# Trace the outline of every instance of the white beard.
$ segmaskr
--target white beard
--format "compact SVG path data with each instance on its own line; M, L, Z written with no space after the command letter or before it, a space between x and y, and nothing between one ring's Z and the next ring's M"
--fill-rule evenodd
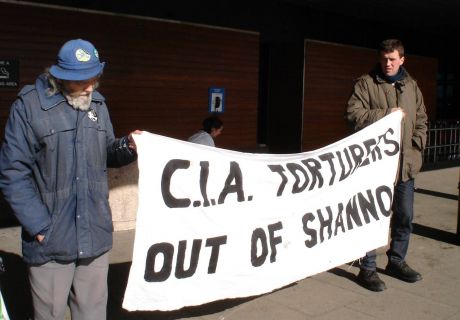
M66 94L64 94L69 104L74 108L78 110L86 111L89 109L92 99L92 93L88 94L90 95L85 95L73 96Z

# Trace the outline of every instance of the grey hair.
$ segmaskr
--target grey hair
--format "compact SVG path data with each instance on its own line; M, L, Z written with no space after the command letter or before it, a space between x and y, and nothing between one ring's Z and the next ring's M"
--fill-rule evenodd
M58 81L60 80L51 75L49 71L50 67L49 67L45 69L44 73L47 79L49 84L49 88L46 91L46 95L50 97L58 93L64 93L65 91L61 81L67 81L65 80ZM99 81L98 81L94 84L93 89L96 90L99 86Z
M47 96L52 96L63 91L62 84L59 83L56 78L51 75L49 71L49 68L46 68L44 72L49 84L49 88L47 88L46 93Z

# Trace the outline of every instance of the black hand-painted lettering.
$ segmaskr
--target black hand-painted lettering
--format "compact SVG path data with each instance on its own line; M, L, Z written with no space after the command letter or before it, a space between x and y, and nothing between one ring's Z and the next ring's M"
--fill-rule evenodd
M271 251L270 262L272 262L272 263L276 261L276 256L277 252L276 245L281 243L283 238L279 236L277 237L274 236L275 231L281 230L283 226L281 221L278 222L273 224L268 225L270 243Z
M145 281L150 282L161 282L167 280L171 274L173 257L174 253L174 246L169 243L158 243L151 246L147 252L144 276ZM155 269L155 264L156 258L158 254L163 254L163 264L160 270L156 272Z
M207 161L201 161L200 164L201 169L200 172L200 189L203 199L203 206L206 207L210 206L210 204L207 195L207 182L209 174L209 162Z
M334 156L334 154L330 152L329 153L323 154L322 154L319 156L320 160L328 162L330 169L332 175L330 181L329 180L329 185L333 185L335 179L336 173L336 172L333 160Z
M363 149L360 145L354 144L353 144L348 147L350 151L353 161L353 171L358 167L359 167L363 160L365 153Z
M361 166L365 166L369 164L370 164L370 160L369 156L373 157L372 158L372 162L374 162L376 161L374 152L372 152L373 148L371 148L377 144L377 141L374 139L368 139L363 142L364 145L366 150L366 158L361 165Z
M342 215L344 206L343 207L343 203L339 203L338 206L338 213L335 222L335 227L334 236L336 236L338 232L339 227L340 228L343 234L345 232L345 228Z
M196 271L199 259L201 249L202 239L195 239L194 238L191 253L189 269L185 269L184 263L185 259L185 253L187 246L187 241L185 240L179 241L178 253L177 258L175 273L176 278L179 279L185 278L193 276Z
M395 148L391 151L392 150L385 150L384 153L389 156L391 156L395 155L399 152L400 148L398 142L387 137L388 134L394 134L394 130L391 128L390 127L384 135L383 134L383 139L386 145L391 145Z
M164 202L169 208L184 208L190 206L191 200L187 198L176 198L172 195L171 190L171 181L172 177L176 170L181 169L187 169L190 165L190 161L186 160L177 159L173 159L168 162L165 167L163 171L161 183L161 190Z
M348 230L352 230L354 226L352 220L355 222L358 227L362 226L362 222L359 213L359 208L357 204L356 198L356 194L347 204L346 209L347 224Z
M391 214L391 205L386 208L382 197L384 193L385 194L386 194L388 198L388 203L391 203L392 196L392 191L388 186L382 185L376 189L376 196L379 207L381 212L385 217L389 217Z
M277 197L281 196L288 181L288 179L284 173L284 168L280 165L268 165L268 166L272 172L274 172L278 173L281 177L281 182L277 192Z
M370 221L369 213L375 220L379 220L379 219L375 202L374 198L372 194L371 190L367 190L367 200L364 196L364 194L360 193L358 195L358 200L362 213L365 222L366 222L367 225Z
M301 161L308 169L311 174L311 184L308 190L312 190L315 186L317 182L318 184L318 188L320 188L323 186L324 180L320 171L321 167L322 168L321 164L318 160L311 158L307 159Z
M218 200L218 204L224 203L226 196L230 193L237 193L237 202L241 202L245 200L243 188L243 179L241 170L237 162L232 161L230 164L230 171L228 175L226 180L225 185L219 196ZM232 184L233 180L236 183Z
M331 238L332 232L332 220L333 222L332 212L331 208L327 205L326 210L328 214L328 218L326 219L323 217L321 209L318 209L317 212L320 224L320 242L322 243L324 240L324 229L327 228L328 238L329 239Z
M292 191L293 194L299 193L305 190L305 189L308 185L309 181L309 178L305 169L300 165L296 163L287 163L286 166L287 167L289 171L295 179L295 183L293 184ZM300 184L301 179L302 180L297 173L299 171L304 178L304 182L301 186Z
M265 232L262 228L258 228L253 231L253 233L251 239L251 262L252 266L257 267L261 266L265 261L268 254L268 250L267 239ZM257 245L259 241L263 250L259 256L257 250Z
M312 229L308 227L308 223L315 220L315 216L311 213L307 213L302 217L303 229L305 234L311 237L311 239L310 240L306 240L305 243L306 247L310 248L314 247L317 243L317 233L315 229Z
M227 242L227 236L218 236L220 237L208 238L206 241L206 247L212 247L211 252L208 268L208 274L211 274L216 272L218 261L220 249L220 246L226 244Z
M347 149L344 149L343 152L344 153L348 163L348 169L347 171L346 166L342 158L342 153L339 151L336 152L337 158L338 158L341 169L341 174L339 180L340 181L341 181L347 178L351 173L353 169L353 165L351 161L350 156Z

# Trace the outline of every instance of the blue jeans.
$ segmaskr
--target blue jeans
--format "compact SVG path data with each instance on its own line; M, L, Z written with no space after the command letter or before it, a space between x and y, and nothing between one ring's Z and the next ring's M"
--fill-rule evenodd
M390 247L386 254L388 257L389 263L398 263L404 261L408 250L410 235L412 231L413 210L414 198L414 179L403 182L399 182L395 185L393 204L393 213L391 223L391 238ZM362 258L360 268L367 270L376 270L376 250L371 251L366 253L366 256Z

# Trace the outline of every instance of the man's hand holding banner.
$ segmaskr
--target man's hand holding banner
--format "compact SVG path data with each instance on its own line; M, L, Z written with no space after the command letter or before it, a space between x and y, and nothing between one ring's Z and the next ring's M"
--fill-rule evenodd
M133 260L123 305L126 310L172 310L222 299L251 296L265 293L361 257L368 251L387 244L393 192L399 157L401 112L394 112L385 118L347 138L315 151L288 155L248 154L194 144L148 133L135 136L138 154L139 174L139 202Z

